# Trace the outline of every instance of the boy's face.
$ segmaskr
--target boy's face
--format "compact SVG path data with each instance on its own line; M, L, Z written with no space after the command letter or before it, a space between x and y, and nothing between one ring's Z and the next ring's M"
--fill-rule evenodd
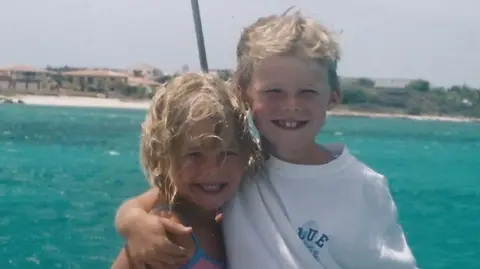
M209 119L196 124L193 127L187 134L181 150L181 154L178 163L175 183L179 194L194 204L203 209L209 211L218 209L232 197L240 182L242 174L247 163L247 159L242 154L238 144L234 137L233 124L230 124L219 134L215 127L217 122ZM220 135L222 139L212 138L213 135Z
M314 140L324 123L331 98L330 89L328 82L327 69L312 61L290 56L273 56L262 61L255 69L248 95L255 124L261 135L265 136L272 145L277 155L284 155L295 154L294 152L303 151L309 147L315 148Z

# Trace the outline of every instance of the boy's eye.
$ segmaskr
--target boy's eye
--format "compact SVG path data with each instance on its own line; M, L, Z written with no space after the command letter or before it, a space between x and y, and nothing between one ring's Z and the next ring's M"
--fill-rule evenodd
M281 93L282 91L281 89L277 88L272 88L274 89L269 89L264 92L271 93Z
M318 92L314 90L310 89L303 89L302 88L301 93L312 94L317 94Z

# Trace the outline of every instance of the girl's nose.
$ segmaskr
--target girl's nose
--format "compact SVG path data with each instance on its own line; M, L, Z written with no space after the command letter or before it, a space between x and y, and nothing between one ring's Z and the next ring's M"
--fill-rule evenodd
M217 156L210 156L203 165L203 169L204 173L213 174L215 174L218 170L220 164L218 158L215 157Z

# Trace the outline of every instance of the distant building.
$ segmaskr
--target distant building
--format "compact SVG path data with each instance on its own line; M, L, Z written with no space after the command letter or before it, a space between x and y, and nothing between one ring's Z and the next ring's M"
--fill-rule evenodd
M144 64L140 64L142 65L138 65L134 66L127 71L130 76L141 77L148 79L154 79L158 77L160 77L164 75L162 71L160 69L150 65Z
M97 89L108 89L112 91L114 90L116 86L122 85L126 85L128 82L128 75L121 73L108 70L99 70L83 69L85 70L80 70L64 72L61 73L62 76L71 83L80 87L84 89L89 87Z
M146 89L146 93L149 94L156 92L157 89L162 86L162 84L155 81L139 77L128 77L128 85L138 87L142 87Z
M6 73L8 72L0 72L0 90L5 89L9 89L12 82L12 81L11 77Z
M0 80L0 88L5 88L23 90L39 90L43 88L42 86L47 85L49 75L53 73L46 70L33 67L29 66L19 65L12 65L4 68L0 68L0 73L2 73Z

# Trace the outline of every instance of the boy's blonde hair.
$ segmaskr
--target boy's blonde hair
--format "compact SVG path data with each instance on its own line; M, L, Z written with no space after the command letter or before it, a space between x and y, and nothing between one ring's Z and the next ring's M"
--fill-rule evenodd
M259 19L248 27L243 30L242 34L237 46L237 67L234 78L235 88L243 92L250 86L254 70L256 66L261 60L271 56L280 55L296 56L313 60L323 66L327 68L330 88L336 90L339 86L338 76L336 70L336 64L340 57L340 51L339 44L334 40L332 32L314 20L306 18L299 12L290 13L291 7L284 14L265 17Z
M190 130L198 123L208 119L213 119L218 123L215 127L215 133L205 135L209 138L213 137L222 141L226 127L233 128L234 137L228 140L236 140L242 152L249 160L251 165L255 165L260 153L249 131L246 116L233 92L228 89L228 84L219 78L209 74L188 73L177 77L166 83L163 88L158 90L153 99L142 126L140 150L141 162L150 184L158 187L163 202L170 204L174 202L176 191L173 177L178 167L177 161L181 154L182 147Z

